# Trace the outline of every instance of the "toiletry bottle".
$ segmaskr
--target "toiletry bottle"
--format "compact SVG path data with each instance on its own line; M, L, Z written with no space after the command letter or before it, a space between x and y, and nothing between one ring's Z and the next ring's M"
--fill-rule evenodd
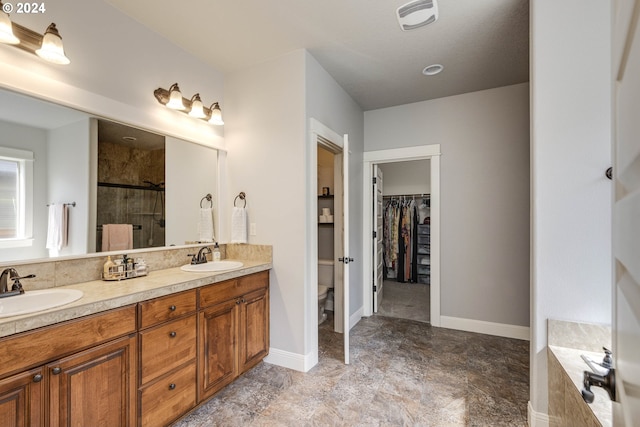
M220 261L221 257L219 246L217 242L216 241L213 251L213 261Z
M111 256L108 256L108 258L103 267L103 278L107 279L111 277L111 270L115 265L113 261L111 260Z

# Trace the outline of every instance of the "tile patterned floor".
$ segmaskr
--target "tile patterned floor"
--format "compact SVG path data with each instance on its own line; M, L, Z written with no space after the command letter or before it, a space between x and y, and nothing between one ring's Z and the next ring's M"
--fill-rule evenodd
M393 280L385 280L383 284L383 296L378 308L378 314L383 316L415 320L423 322L430 322L430 285L411 283L400 283Z
M529 342L432 327L428 324L412 320L395 319L377 315L362 319L351 331L351 365L342 364L342 335L332 332L327 321L319 329L320 350L319 363L306 374L265 363L260 364L223 390L208 402L176 423L175 427L226 426L521 426L525 426L529 391Z

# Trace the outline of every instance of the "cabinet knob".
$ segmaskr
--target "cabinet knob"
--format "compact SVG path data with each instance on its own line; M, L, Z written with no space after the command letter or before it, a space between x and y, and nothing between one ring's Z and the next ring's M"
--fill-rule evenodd
M168 390L174 390L176 388L176 384L172 383L170 383L168 388L170 389Z
M57 375L61 373L62 371L63 370L59 367L56 367L52 369L52 374Z
M169 334L170 337L172 338L176 337L177 333L175 331L171 331Z
M33 378L33 382L37 383L41 381L42 381L43 377L41 374L35 374Z
M174 311L176 310L176 306L175 305L171 305L169 308L170 311Z
M238 304L241 304L242 300L238 300L237 299L236 304L240 305Z

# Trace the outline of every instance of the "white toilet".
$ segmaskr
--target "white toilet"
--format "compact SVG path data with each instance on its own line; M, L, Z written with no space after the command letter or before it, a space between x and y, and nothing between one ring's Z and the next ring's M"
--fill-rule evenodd
M324 312L328 294L330 290L334 287L334 260L329 260L319 259L318 262L318 324L321 324L327 318L327 314Z

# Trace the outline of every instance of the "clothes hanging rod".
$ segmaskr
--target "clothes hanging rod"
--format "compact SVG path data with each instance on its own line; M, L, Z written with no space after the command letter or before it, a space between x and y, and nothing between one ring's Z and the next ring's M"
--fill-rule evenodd
M390 195L383 195L383 198L399 198L403 197L408 198L430 198L430 193L418 193L414 194L410 194Z

